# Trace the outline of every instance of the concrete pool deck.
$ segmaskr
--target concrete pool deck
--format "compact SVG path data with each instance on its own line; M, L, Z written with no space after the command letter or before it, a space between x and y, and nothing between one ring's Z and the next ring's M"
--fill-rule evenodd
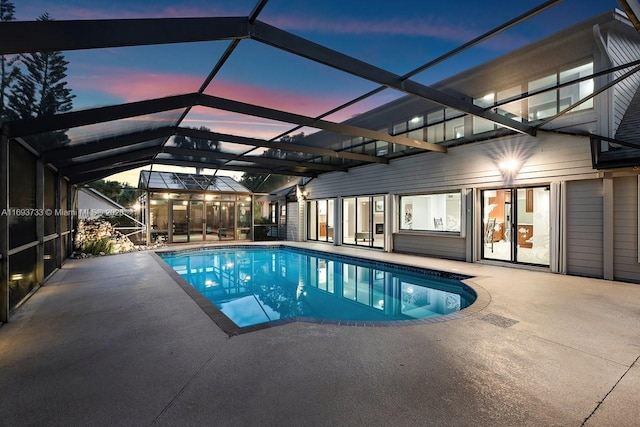
M472 284L488 291L489 304L458 319L431 324L394 327L355 327L306 323L292 323L231 337L225 334L146 251L82 260L70 260L0 328L0 426L292 426L315 425L338 426L521 426L636 426L640 415L640 285L509 268L370 251L363 252L368 257L472 275ZM363 254L362 250L304 243L304 247Z

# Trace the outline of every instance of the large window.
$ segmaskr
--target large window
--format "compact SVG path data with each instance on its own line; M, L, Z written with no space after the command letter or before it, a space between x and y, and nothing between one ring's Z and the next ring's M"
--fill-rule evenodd
M400 217L399 222L401 230L438 231L447 232L455 232L459 233L461 230L461 217L462 213L461 192L456 192L400 196Z
M528 100L528 116L530 121L533 121L553 116L558 112L565 109L580 100L593 93L594 86L593 79L588 79L569 86L563 87L558 90L551 90L531 96ZM529 93L535 92L591 75L593 72L593 62L588 63L567 69L529 82L528 87ZM593 100L588 100L576 107L571 111L575 111L593 108Z
M593 79L589 79L567 86L558 88L557 86L593 75L593 62L589 62L533 79L525 83L526 92L531 95L523 101L522 85L518 85L496 91L488 91L473 99L474 104L487 110L492 110L515 121L522 122L525 116L530 121L536 121L551 117L582 99L593 93L594 87ZM501 127L485 119L474 116L472 119L474 135L494 130ZM575 111L593 108L593 100L588 100L573 109ZM435 138L439 138L439 132L443 132L440 125L434 125L429 134ZM435 121L439 118L432 113L428 117L427 123ZM447 133L446 138L448 140L460 137L455 134ZM433 120L429 119L433 115Z

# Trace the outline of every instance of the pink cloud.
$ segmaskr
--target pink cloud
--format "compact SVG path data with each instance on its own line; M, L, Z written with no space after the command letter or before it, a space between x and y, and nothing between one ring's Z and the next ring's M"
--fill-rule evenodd
M74 90L80 94L83 91L101 92L124 102L130 102L196 92L202 84L203 77L185 74L176 74L152 72L114 67L91 66L84 69L82 74L74 77ZM242 83L232 82L216 79L209 87L205 93L216 96L284 111L315 117L342 104L361 93L335 95L330 93L315 95L303 95L291 92L273 90L248 83ZM378 105L368 105L366 102L358 105L361 110L373 108ZM345 114L344 119L349 118Z
M246 83L239 83L220 80L214 80L205 93L212 95L258 105L279 110L315 117L335 107L348 99L344 98L339 99L330 93L309 95L282 91L277 91Z
M204 126L216 132L227 134L268 140L291 128L289 124L256 117L248 116L226 111L219 110L198 106L192 108L182 124L183 126L194 127L199 127Z
M139 70L133 70L115 67L91 67L79 76L74 76L73 82L75 91L89 90L101 92L120 99L124 102L130 102L163 97L173 95L197 92L202 83L204 77L182 74L159 73Z

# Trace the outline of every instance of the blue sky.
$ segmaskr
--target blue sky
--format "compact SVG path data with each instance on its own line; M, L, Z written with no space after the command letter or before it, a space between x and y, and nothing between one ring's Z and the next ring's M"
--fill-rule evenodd
M262 21L398 74L403 74L485 32L543 3L543 1L498 1L334 0L269 0L258 18ZM134 101L196 91L227 46L227 41L64 52L69 62L69 83L75 95L74 108L79 109ZM243 40L205 93L313 116L321 114L378 86L251 40ZM228 16L247 16L255 6L256 0L217 1L213 0L152 1L94 0L20 0L15 2L17 20L33 20L46 10L55 20L90 19ZM417 81L430 84L618 6L616 0L566 0L526 22L454 58L415 77ZM290 125L199 108L192 111L183 124L189 126L205 125L217 131L266 138L271 138L289 129ZM398 93L387 90L380 95L329 118L340 121L398 97Z

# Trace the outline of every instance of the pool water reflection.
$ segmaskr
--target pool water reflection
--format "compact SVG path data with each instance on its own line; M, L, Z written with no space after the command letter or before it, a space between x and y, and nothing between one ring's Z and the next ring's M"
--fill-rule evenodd
M425 274L422 270L377 262L285 247L230 247L187 252L159 253L160 257L240 328L282 319L295 318L366 321L381 321L419 319L449 314L469 306L475 299L475 292L459 280Z

